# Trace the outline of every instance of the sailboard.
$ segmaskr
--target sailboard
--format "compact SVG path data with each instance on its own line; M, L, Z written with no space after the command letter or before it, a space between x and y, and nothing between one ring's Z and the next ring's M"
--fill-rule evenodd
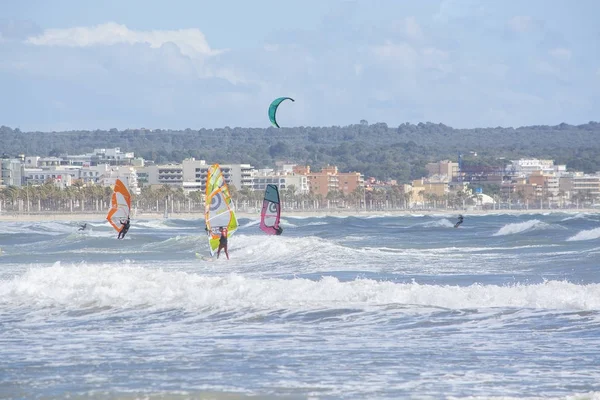
M127 188L120 179L117 178L111 198L111 205L106 218L113 228L118 232L122 229L121 221L125 220L130 216L131 204L131 197Z
M275 235L281 233L281 228L279 227L281 210L280 198L277 186L272 184L268 184L265 190L262 209L261 212L260 229L268 235Z
M225 227L228 231L228 238L234 234L238 227L238 223L229 189L218 164L214 164L208 170L206 186L205 211L205 221L211 256L218 250L220 236L219 227Z

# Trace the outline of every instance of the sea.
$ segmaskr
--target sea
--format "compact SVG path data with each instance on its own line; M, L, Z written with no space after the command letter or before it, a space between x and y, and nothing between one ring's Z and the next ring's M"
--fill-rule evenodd
M131 229L123 241L105 220L91 220L82 232L77 221L0 222L0 398L5 399L412 399L600 399L600 214L552 213L465 215L464 224L454 229L457 213L430 215L358 215L354 216L284 217L282 236L267 236L260 231L258 217L240 219L240 229L229 239L229 258L210 259L203 219L132 219Z

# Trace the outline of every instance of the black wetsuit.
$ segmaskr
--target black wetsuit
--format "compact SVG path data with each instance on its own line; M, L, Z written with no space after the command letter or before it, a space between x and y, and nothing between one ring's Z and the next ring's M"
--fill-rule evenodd
M226 246L227 244L227 235L226 231L222 231L224 232L221 232L221 236L220 237L219 242L221 246Z
M128 219L123 225L123 226L120 232L119 231L118 239L120 239L124 238L126 233L127 233L130 226L130 220Z
M454 228L456 228L462 224L463 223L463 219L464 219L462 215L459 215L457 223L454 226Z
M280 225L277 229L276 227L276 231L275 234L277 235L281 235L283 231L283 229Z

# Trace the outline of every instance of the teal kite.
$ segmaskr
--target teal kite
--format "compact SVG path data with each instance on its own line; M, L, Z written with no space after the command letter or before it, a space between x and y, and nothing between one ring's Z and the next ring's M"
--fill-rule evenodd
M278 128L280 128L276 120L276 112L278 107L282 102L286 100L291 100L293 103L294 101L295 100L289 97L281 97L276 99L270 104L268 112L270 121L271 121L272 125Z

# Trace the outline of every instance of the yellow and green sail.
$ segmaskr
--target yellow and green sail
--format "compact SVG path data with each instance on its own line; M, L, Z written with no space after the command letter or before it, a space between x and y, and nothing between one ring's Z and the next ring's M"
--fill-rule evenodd
M215 253L218 248L220 236L219 227L226 227L228 230L228 238L231 237L238 227L238 222L235 213L229 189L218 164L214 164L209 168L207 177L205 205L205 220L211 255Z

